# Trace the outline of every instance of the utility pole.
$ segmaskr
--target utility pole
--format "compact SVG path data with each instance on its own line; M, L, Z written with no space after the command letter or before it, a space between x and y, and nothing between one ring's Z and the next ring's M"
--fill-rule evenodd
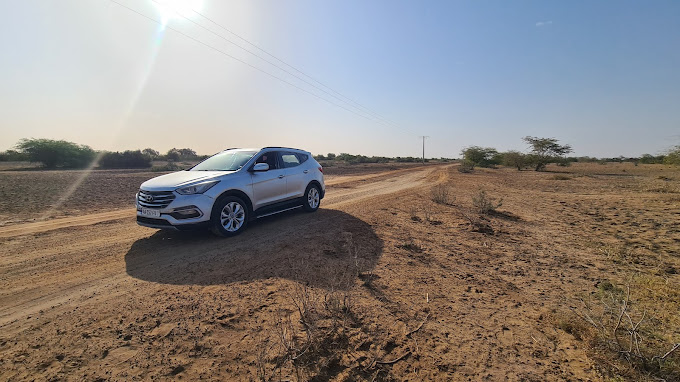
M425 139L430 137L428 136L421 136L418 138L422 138L423 143L422 144L422 159L423 165L425 162Z

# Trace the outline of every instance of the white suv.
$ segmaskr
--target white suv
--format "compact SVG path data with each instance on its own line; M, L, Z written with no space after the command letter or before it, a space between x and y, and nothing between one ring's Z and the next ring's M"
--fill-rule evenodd
M297 149L278 147L266 147L261 149L228 149L209 158L190 169L160 176L144 182L136 196L137 223L143 226L162 229L184 229L206 226L211 228L214 233L223 236L232 236L242 232L250 220L301 207L310 212L316 211L325 193L325 187L322 167L309 152Z

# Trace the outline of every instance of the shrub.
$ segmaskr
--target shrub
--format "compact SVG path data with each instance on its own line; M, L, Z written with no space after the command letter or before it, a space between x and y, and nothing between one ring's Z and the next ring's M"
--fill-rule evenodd
M79 168L86 167L92 163L96 154L94 150L88 146L60 140L42 139L22 139L16 146L18 152L25 154L30 161L40 163L47 168L55 168L59 167L68 168Z
M139 150L135 151L115 152L108 152L103 154L99 162L99 166L106 169L121 168L129 169L134 168L147 168L152 166L152 157Z
M478 212L482 214L486 214L497 211L495 210L502 206L503 199L502 198L498 200L487 195L486 190L480 189L476 194L472 196L473 205Z
M654 156L650 154L643 154L639 159L639 163L646 164L659 164L664 163L665 156L664 155Z
M515 167L518 171L527 166L528 162L526 155L518 151L509 151L502 154L502 161L503 165L510 167Z
M464 159L458 167L458 171L462 173L471 173L473 170L474 172L474 163L470 161Z
M557 180L568 180L572 179L571 177L563 175L555 175L550 179Z
M492 167L499 164L501 159L497 150L493 148L486 148L478 146L472 146L466 148L461 151L464 159L472 163L477 166L484 167Z
M680 165L680 146L675 146L674 148L669 151L665 157L663 162L666 164L675 165Z
M452 199L449 186L444 184L440 184L433 187L431 194L432 201L439 204L443 204L447 205L452 203Z
M183 168L177 165L176 163L172 162L167 162L165 165L161 166L156 166L151 169L151 171L158 172L166 172L179 171L183 169Z
M411 157L396 157L395 160L400 163L412 163L420 161L420 159L419 158Z
M596 291L581 300L583 307L573 312L595 332L589 336L594 345L603 350L607 350L616 355L616 361L602 359L605 367L630 378L635 379L641 375L654 376L661 380L677 380L680 376L680 358L676 353L680 348L680 343L672 343L665 338L664 329L657 317L651 315L660 312L649 305L650 301L645 298L646 290L661 285L661 289L653 292L656 296L666 289L671 290L664 281L649 284L643 275L641 282L633 281L633 285L618 286L607 280L599 283ZM616 364L618 360L625 360L630 369L622 368ZM633 300L631 290L636 288L643 289L637 292L638 298ZM588 333L587 329L582 332Z
M4 152L0 152L0 161L9 161L13 162L20 161L28 161L29 159L28 155L19 152L15 150L8 150Z

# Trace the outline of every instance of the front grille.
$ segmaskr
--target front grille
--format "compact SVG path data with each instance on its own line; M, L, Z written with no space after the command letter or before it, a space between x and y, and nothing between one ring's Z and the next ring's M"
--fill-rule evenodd
M175 198L175 194L171 191L146 191L140 189L138 195L137 201L142 207L151 208L161 209L167 207Z

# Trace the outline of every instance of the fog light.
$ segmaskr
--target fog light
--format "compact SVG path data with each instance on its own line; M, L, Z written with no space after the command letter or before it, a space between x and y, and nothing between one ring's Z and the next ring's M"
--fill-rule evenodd
M195 206L185 206L187 207L182 207L174 209L170 216L178 220L185 219L194 218L202 216L201 211Z

